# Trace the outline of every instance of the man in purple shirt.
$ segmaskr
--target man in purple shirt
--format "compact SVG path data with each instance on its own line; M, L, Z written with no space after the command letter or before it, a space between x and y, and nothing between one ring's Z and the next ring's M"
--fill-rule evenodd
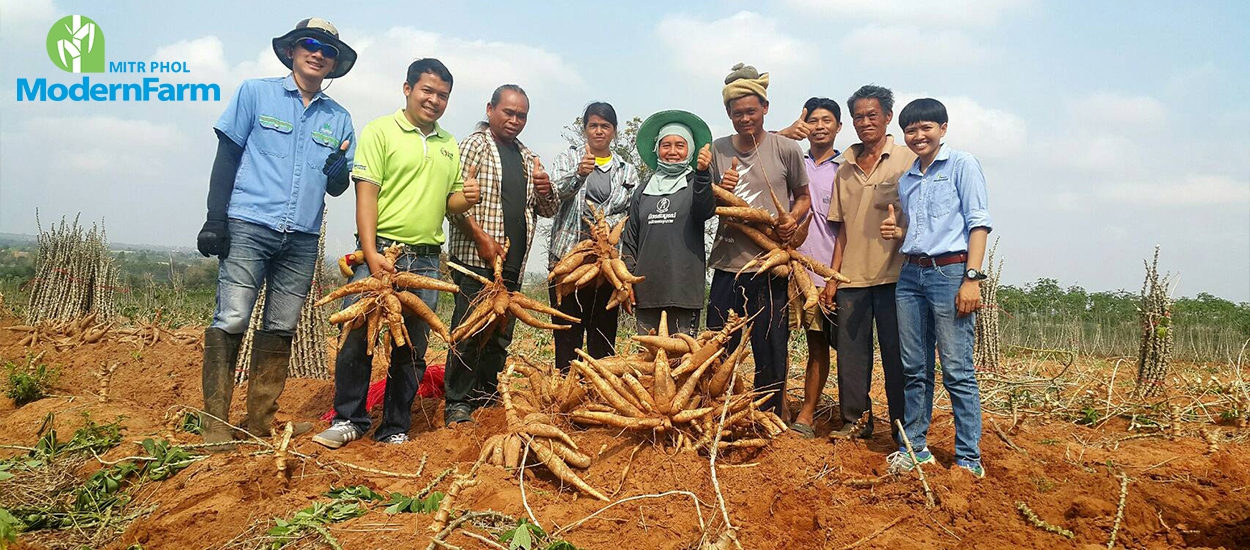
M813 97L805 102L801 120L779 133L795 139L807 138L810 147L803 160L809 179L809 193L811 197L813 219L806 239L797 250L817 260L832 257L836 238L836 225L826 220L834 187L834 179L838 166L839 152L833 148L835 139L842 126L840 119L840 108L837 102L827 98ZM804 403L791 428L805 438L814 438L813 419L819 398L827 382L830 368L830 347L836 343L835 312L826 312L819 306L804 310L801 303L790 303L790 330L806 330L808 357L804 382ZM812 272L811 279L818 288L823 289L825 280Z

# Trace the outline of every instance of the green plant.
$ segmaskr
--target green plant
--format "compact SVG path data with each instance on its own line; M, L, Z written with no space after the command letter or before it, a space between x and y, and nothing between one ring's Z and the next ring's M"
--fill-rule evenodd
M574 545L561 539L549 540L549 535L539 526L524 519L519 520L516 527L503 533L499 537L500 542L508 543L508 550L578 550Z
M22 530L22 523L6 509L0 508L0 549L7 549L9 543L16 542L17 538L17 533Z
M420 498L417 496L406 496L400 493L392 493L390 499L386 503L387 507L384 511L388 514L413 513L419 513L426 514L435 512L438 508L445 495L441 492L434 492L424 498Z
M178 446L171 447L167 441L155 441L149 438L142 441L142 445L145 451L153 460L145 462L142 470L148 480L157 481L170 477L200 458L193 457L185 448Z
M179 430L184 432L198 435L203 433L203 425L199 415L192 412L185 412L179 426Z
M345 501L337 500L329 503L316 503L295 513L291 520L274 519L275 525L265 532L271 539L269 546L270 550L277 550L308 535L310 531L320 534L328 545L337 550L343 549L325 527L326 525L359 517L369 512L356 501Z
M1097 409L1093 408L1093 406L1087 406L1081 410L1081 415L1076 422L1078 424L1092 426L1099 420L1099 413Z
M6 396L14 400L16 406L22 406L48 396L52 386L59 374L57 370L42 363L34 366L33 359L23 368L11 362L7 362L5 366L7 378Z
M328 503L317 502L306 508L299 510L289 519L274 518L274 526L265 531L269 539L268 549L275 550L282 548L313 533L319 534L332 549L343 550L337 541L324 526L348 520L365 515L369 510L360 504L386 500L385 496L366 486L361 485L341 488L332 488L325 495L333 500Z

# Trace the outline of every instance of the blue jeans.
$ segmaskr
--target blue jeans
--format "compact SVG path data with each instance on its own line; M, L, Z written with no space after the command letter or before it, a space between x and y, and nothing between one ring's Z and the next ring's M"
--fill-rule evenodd
M982 428L980 398L973 363L975 313L960 317L956 308L956 296L964 280L965 262L928 268L905 262L896 287L898 326L905 382L904 430L917 452L926 447L926 439L931 420L935 385L935 346L940 356L944 386L950 395L955 425L955 463L980 462L979 444Z
M297 232L282 233L258 224L230 219L227 224L230 235L230 248L226 259L220 260L215 314L211 327L221 329L230 334L238 335L245 332L262 284L268 283L262 329L285 336L292 336L298 324L300 312L311 286L317 258L319 235Z
M411 426L411 408L426 367L425 356L428 338L429 325L415 315L407 312L403 315L405 326L412 340L408 345L391 349L391 361L384 396L382 422L374 436L375 440L382 440L393 435L408 432ZM362 433L367 432L371 425L366 403L371 376L372 358L367 354L366 325L348 333L347 340L336 357L334 406L336 413L335 421L350 421ZM439 256L403 254L395 262L396 271L405 271L439 279ZM437 309L438 291L426 289L408 289L432 309ZM357 267L350 281L354 282L371 276L367 263ZM343 299L344 308L357 301L360 295L351 295Z

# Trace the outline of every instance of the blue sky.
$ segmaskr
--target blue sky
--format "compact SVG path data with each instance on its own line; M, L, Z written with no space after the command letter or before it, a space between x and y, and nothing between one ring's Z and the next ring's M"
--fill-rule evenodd
M807 96L820 95L843 101L857 86L871 82L894 88L901 106L917 96L943 99L953 116L947 144L979 155L985 168L1007 282L1017 284L1048 276L1092 290L1140 288L1143 260L1161 243L1163 269L1179 273L1178 296L1207 292L1239 301L1250 300L1250 119L1250 2L963 0L917 2L816 0L614 3L362 2L352 3L0 1L0 212L0 232L33 233L36 207L44 220L80 212L86 220L105 218L111 239L120 242L191 246L201 222L214 144L211 126L241 79L286 74L269 49L269 40L308 15L330 18L361 55L355 70L328 90L353 113L357 128L401 106L400 84L408 61L430 55L446 61L457 80L444 125L456 135L466 135L496 85L514 81L530 91L531 122L520 138L548 159L561 150L560 130L591 100L607 100L627 119L667 108L685 108L703 116L719 136L731 131L719 101L720 80L732 64L743 60L771 73L769 128L789 125ZM77 13L93 18L106 33L108 60L186 60L193 73L163 81L214 82L222 86L224 103L17 103L14 83L20 77L72 82L48 60L43 44L48 28L58 17ZM330 253L340 253L352 246L352 198L330 199ZM857 141L849 122L836 140L839 149ZM93 75L98 82L125 81L126 76ZM544 254L532 254L531 270L539 270Z

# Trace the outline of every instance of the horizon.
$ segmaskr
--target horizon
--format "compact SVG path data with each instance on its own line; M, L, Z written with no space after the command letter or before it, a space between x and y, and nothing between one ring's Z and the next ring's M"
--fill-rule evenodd
M809 95L842 100L862 84L874 82L895 90L895 114L911 99L928 96L942 100L950 112L949 146L976 154L985 169L1000 258L1006 261L1002 283L1019 287L1046 277L1096 291L1139 288L1155 244L1161 245L1160 270L1177 274L1174 296L1216 295L1237 303L1250 302L1250 140L1242 130L1250 114L1240 90L1250 89L1250 3L1234 0L1186 4L1149 0L1126 9L1120 2L1056 3L1037 0L945 0L920 9L896 0L864 5L843 0L786 0L761 6L744 2L642 3L595 24L585 23L586 6L570 1L502 6L479 1L443 6L416 23L397 23L394 14L411 6L392 2L351 5L324 3L218 24L221 12L252 12L252 4L237 2L163 4L149 1L109 4L61 0L0 0L0 43L7 55L0 77L0 233L33 234L35 215L105 221L110 239L122 243L192 250L201 223L215 141L211 128L242 79L286 75L268 43L303 17L314 15L331 20L361 57L349 75L328 84L327 93L350 110L356 130L402 105L399 84L409 60L427 56L442 58L457 79L443 126L460 138L468 135L495 85L513 81L525 87L531 99L531 120L520 138L548 163L565 147L561 132L592 99L612 102L623 121L675 107L703 116L717 137L733 131L719 101L721 78L741 60L771 74L769 130L790 125ZM69 14L87 15L107 34L107 61L184 61L191 73L90 74L91 81L110 85L158 75L163 84L211 83L220 85L221 102L18 102L18 78L72 84L88 75L65 73L50 60L45 38L52 23ZM327 258L354 250L354 197L328 198ZM545 273L547 247L536 239L526 272ZM846 113L835 147L842 150L858 140ZM889 128L901 144L896 121Z

